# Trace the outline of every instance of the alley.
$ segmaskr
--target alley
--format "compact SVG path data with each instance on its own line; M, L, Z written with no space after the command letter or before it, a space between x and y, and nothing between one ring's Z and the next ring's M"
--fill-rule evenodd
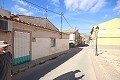
M89 52L87 47L84 47L83 50L68 60L64 63L59 66L50 72L48 73L43 77L38 80L81 80L79 79L86 80L96 80L96 76L94 71L92 62L90 56Z
M66 54L64 54L57 58L53 60L48 61L43 64L41 64L32 68L25 71L26 72L21 72L17 74L12 77L12 80L40 80L38 79L42 77L49 72L57 67L65 62L72 57L77 54L81 51L82 51L83 48L76 48L74 49L70 52Z

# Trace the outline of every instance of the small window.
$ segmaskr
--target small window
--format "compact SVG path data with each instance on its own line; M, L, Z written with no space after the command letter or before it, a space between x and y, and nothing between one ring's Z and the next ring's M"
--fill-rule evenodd
M100 34L107 34L107 31L105 29L101 29L103 30L100 30Z
M51 38L51 47L55 47L56 43L56 39L55 38Z
M117 33L120 34L120 29L117 29Z
M36 42L36 38L34 36L32 39L32 42Z

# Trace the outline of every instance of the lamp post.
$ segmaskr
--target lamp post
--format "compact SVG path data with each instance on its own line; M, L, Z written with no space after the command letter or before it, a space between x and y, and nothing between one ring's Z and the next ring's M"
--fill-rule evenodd
M98 47L97 43L98 39L97 41L98 37L98 32L99 28L98 25L95 29L95 33L96 39L96 51L95 56L98 56Z

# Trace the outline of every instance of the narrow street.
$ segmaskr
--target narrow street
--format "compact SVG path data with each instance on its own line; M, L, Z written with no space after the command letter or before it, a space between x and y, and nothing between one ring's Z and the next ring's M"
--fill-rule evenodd
M79 79L86 80L96 80L96 76L94 71L92 62L90 56L90 55L87 49L89 48L84 47L83 50L68 60L64 63L62 64L58 67L53 70L45 75L45 76L39 79L40 80L81 80Z
M43 64L39 65L35 67L25 71L26 72L22 72L12 77L12 80L81 80L79 79L88 80L96 80L96 77L95 72L93 66L93 64L89 53L91 53L89 52L87 47L82 47L84 48L76 48L71 52L67 54L65 54L53 60L51 60Z
M0 80L120 80L120 0L36 0L0 0L0 58Z
M51 60L39 65L25 71L26 72L21 72L16 75L15 74L12 78L12 80L38 80L49 72L51 71L65 62L77 54L81 51L82 51L83 48L76 48L74 49L70 52L71 53L61 55L61 56L53 60ZM49 78L48 80L50 80Z

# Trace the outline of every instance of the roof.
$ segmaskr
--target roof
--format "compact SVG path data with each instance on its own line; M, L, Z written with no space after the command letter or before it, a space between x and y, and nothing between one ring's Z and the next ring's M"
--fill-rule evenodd
M21 20L29 23L33 23L34 24L43 26L49 28L53 30L59 31L59 29L54 26L48 19L39 17L30 16L22 15L17 15L19 14L15 15Z
M31 23L20 20L12 17L4 16L0 15L0 19L9 20L13 22L17 22L23 24L32 26L37 27L48 30L60 32L58 30L54 30L50 28L43 26L38 25Z
M69 34L74 33L79 30L71 29L73 30L62 30L63 33L68 33Z
M113 27L111 26L118 27L114 25L118 24L120 27L120 18L115 18L110 20L109 20L99 24L98 24L93 27L97 27L97 26L101 28L107 27L105 28L109 27Z

